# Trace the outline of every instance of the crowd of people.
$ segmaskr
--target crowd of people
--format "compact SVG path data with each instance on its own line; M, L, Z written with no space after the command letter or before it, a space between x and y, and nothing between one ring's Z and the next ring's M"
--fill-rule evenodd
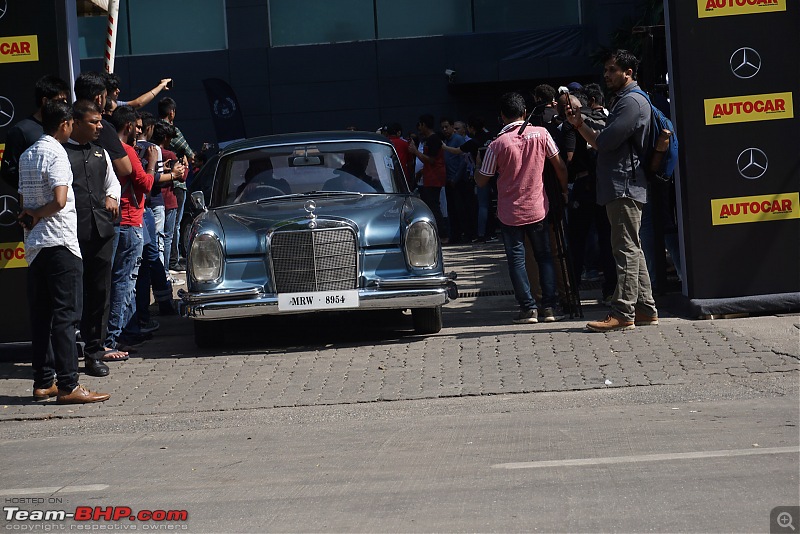
M69 104L70 87L63 79L48 75L38 80L34 89L37 111L14 126L8 133L1 177L19 192L21 211L18 219L25 230L26 259L29 265L28 290L33 342L34 399L72 404L106 401L110 395L91 391L78 383L78 363L82 355L86 374L103 378L110 373L108 362L124 361L161 326L150 314L152 294L162 315L177 314L172 287L185 282L173 275L185 270L185 259L180 257L180 223L189 175L196 155L174 123L177 106L173 99L165 96L157 101L157 115L139 110L169 88L171 79L163 79L154 88L130 101L119 100L120 79L114 74L87 72L79 74L73 88L76 101Z
M533 89L534 107L527 110L525 99L519 93L509 93L500 98L501 131L493 136L478 117L463 121L442 117L436 130L433 115L420 115L416 130L403 139L397 123L384 129L402 159L407 151L412 160L403 163L408 175L414 177L409 185L433 211L443 245L494 240L497 231L502 235L519 311L512 321L519 323L553 322L564 318L564 310L573 306L566 293L577 290L581 280L601 281L602 301L612 308L606 320L587 324L589 330L606 331L658 324L648 268L654 269L652 227L641 223L650 213L646 210L648 185L642 165L650 123L650 103L635 91L638 60L626 50L609 53L604 63L604 80L613 100L610 108L605 108L605 93L599 85L571 82L557 89L545 83ZM556 244L554 225L564 232L563 243ZM679 275L680 268L677 250L670 250ZM563 270L556 269L553 262L563 262Z
M78 362L82 352L85 374L101 377L109 375L108 362L125 360L161 326L150 315L152 294L161 314L176 314L172 287L183 282L173 276L186 268L180 244L180 221L195 154L175 124L176 102L167 96L157 101L157 116L140 109L170 87L168 78L134 100L121 101L118 76L85 71L74 83L75 103L68 104L69 85L55 76L43 76L35 85L36 113L15 125L7 136L2 178L19 191L29 275L28 288L33 340L33 398L67 404L105 401L110 395L87 390L78 383ZM605 320L588 322L587 329L602 332L659 324L640 230L649 189L641 161L650 124L650 103L636 91L637 58L621 49L605 57L604 80L613 99L607 109L600 85L572 82L558 89L543 83L534 89L535 107L530 111L521 93L506 93L498 102L502 129L494 136L478 116L462 121L443 116L436 125L432 114L420 115L415 131L405 137L398 123L382 130L395 147L410 186L431 209L444 245L502 239L519 310L512 322L525 324L562 320L570 287L593 271L602 271L602 299L612 308Z

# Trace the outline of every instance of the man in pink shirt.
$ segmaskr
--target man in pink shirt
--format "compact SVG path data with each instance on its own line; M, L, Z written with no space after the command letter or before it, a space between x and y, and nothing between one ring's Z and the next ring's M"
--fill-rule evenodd
M496 139L489 145L480 170L475 175L477 186L484 187L497 172L498 205L497 215L500 222L512 283L521 310L513 322L518 323L536 323L541 319L546 322L554 322L564 317L556 315L555 308L557 300L556 293L555 270L551 252L547 217L549 205L542 179L545 162L549 161L554 168L562 189L567 194L567 169L559 154L559 150L551 136L544 128L527 125L521 134L519 129L525 121L526 112L524 98L517 93L507 93L501 97L500 112L504 127ZM542 309L540 314L532 294L525 267L525 235L529 238L539 270L539 278L542 291Z

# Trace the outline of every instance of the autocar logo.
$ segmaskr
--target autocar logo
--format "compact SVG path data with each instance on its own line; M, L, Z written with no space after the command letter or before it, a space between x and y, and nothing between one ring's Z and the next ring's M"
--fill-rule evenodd
M741 152L737 159L738 172L743 178L750 179L757 179L764 175L768 167L768 159L765 153L761 149L751 147Z
M733 74L740 79L746 79L751 78L758 74L761 68L762 62L760 55L755 49L747 47L742 47L737 50L731 55L730 62L730 66Z
M13 121L15 109L13 103L7 98L3 96L0 96L0 127L5 127Z
M19 210L19 205L17 200L15 197L8 195L0 196L0 226L9 227L17 224L17 214Z

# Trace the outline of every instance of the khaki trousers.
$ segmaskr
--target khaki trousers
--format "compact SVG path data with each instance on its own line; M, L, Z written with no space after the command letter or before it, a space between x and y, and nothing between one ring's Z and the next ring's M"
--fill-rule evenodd
M657 312L652 293L650 279L639 235L643 204L629 198L618 198L607 204L606 209L611 229L611 247L616 266L617 282L611 305L612 311L618 318L634 322L636 309L648 316L655 316Z

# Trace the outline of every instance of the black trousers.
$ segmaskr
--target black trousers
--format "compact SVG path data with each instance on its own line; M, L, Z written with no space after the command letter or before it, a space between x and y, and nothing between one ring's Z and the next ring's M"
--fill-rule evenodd
M476 199L474 193L474 184L469 178L456 183L448 182L445 188L447 203L448 216L450 223L450 244L464 241L468 243L476 236L477 220L477 212Z
M56 378L60 391L72 391L78 384L78 356L76 344L76 331L81 315L81 301L83 268L81 260L64 246L43 248L35 257L28 270L28 296L29 300L32 337L32 362L34 377L34 388L47 388Z
M102 239L95 230L91 239L87 241L79 241L83 262L83 311L80 324L81 338L85 343L85 358L100 359L103 355L110 304L111 272L113 257L113 246L114 236Z
M440 238L446 237L445 233L443 217L441 209L440 195L441 193L441 187L423 186L421 190L420 198L432 211L436 222L437 228Z
M598 239L599 256L600 266L604 276L604 281L602 287L602 294L604 298L613 294L617 281L616 266L611 249L610 234L610 224L604 207L592 202L582 202L575 207L570 207L568 214L568 237L573 267L576 283L580 285L581 275L585 261L585 253L587 238L593 224L596 228Z

